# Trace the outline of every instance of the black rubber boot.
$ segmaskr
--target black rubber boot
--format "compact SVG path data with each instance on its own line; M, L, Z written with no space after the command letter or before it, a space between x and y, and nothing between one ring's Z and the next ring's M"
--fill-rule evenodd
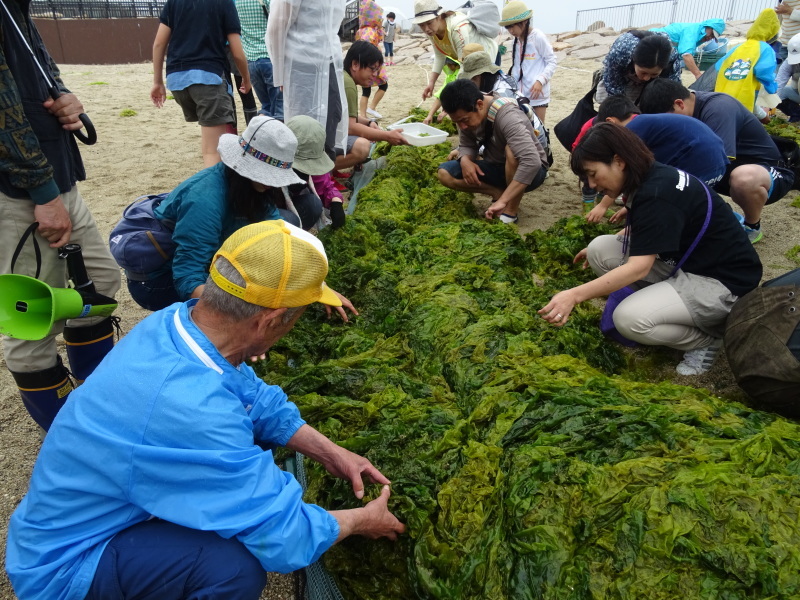
M22 373L11 372L19 389L25 407L36 423L44 430L48 431L56 415L67 399L74 387L68 372L59 356L57 364L53 367L41 371Z
M337 229L341 227L345 224L345 214L342 202L331 202L329 209L330 213L330 217L332 222L332 228Z
M249 124L252 119L259 114L259 112L257 108L251 109L245 108L243 109L246 122L246 124Z
M71 371L78 384L82 383L94 370L104 357L114 346L114 324L113 317L109 317L94 325L86 327L65 327L63 334L66 345L67 355Z

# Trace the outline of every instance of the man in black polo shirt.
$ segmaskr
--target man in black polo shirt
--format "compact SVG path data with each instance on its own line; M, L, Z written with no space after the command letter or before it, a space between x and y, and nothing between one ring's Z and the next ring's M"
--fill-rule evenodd
M696 118L710 127L722 140L730 162L723 179L713 187L717 192L727 195L744 210L745 228L751 243L756 243L764 236L759 222L763 207L780 199L791 189L794 182L794 175L792 171L782 166L782 155L758 119L735 98L723 93L690 91L679 83L657 78L647 86L642 95L639 106L643 113L677 113Z

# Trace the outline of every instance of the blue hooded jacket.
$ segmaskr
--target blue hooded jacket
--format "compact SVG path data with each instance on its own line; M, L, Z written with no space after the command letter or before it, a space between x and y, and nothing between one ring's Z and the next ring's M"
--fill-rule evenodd
M709 19L699 23L673 23L662 28L656 28L651 30L666 33L672 42L677 47L677 51L680 56L686 54L693 54L698 46L706 35L705 28L710 27L719 35L723 34L725 27L725 22L721 19Z

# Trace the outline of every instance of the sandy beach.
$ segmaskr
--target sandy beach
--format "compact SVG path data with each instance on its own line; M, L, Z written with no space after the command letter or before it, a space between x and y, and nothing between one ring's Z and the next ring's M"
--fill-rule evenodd
M123 209L139 195L167 191L202 168L198 125L184 122L180 108L172 100L159 110L149 100L153 66L146 64L102 66L90 65L62 65L62 78L82 101L97 129L99 140L94 147L81 146L88 178L78 186L92 210L101 231L106 236L119 219ZM0 529L0 558L5 559L5 542L8 519L26 490L30 473L41 442L37 429L23 408L13 381L0 357ZM581 212L582 206L578 181L568 168L568 155L553 136L555 162L550 176L541 188L526 195L521 206L519 228L520 234L547 227L558 219ZM766 208L763 214L764 239L755 246L764 264L764 277L768 279L798 266L785 255L800 239L800 209L791 205L798 193L793 189L785 199ZM378 108L386 125L401 119L418 104L430 70L430 62L389 67L389 90ZM575 104L589 89L592 72L601 65L597 60L577 60L568 58L560 63L552 82L552 99L547 114L547 125L551 127L571 112ZM733 380L725 360L719 360L709 374L692 380L674 375L674 381L689 385L700 385L722 394L733 389ZM148 313L133 303L123 286L118 298L123 333L128 331ZM284 578L281 585L265 594L264 598L294 598L288 579ZM15 598L4 571L0 578L0 599ZM476 196L476 219L489 204L489 197ZM694 77L685 72L683 81L690 84ZM132 116L120 116L131 111L136 113ZM240 116L240 131L245 120ZM402 57L402 47L395 52ZM429 107L430 99L421 106Z

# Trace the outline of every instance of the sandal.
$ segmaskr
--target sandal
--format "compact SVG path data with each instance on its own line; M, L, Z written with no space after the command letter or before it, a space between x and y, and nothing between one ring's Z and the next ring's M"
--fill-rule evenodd
M519 219L517 215L512 216L505 213L502 213L499 218L500 221L507 224L517 224Z

